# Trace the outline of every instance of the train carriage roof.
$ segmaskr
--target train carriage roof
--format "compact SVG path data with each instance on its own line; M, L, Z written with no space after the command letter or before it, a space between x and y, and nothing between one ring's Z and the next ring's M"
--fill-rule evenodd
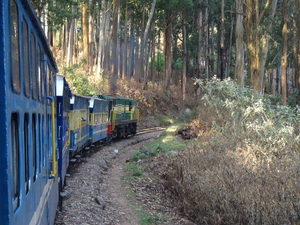
M117 100L124 100L131 101L135 102L135 100L125 97L117 95L116 96L106 95L97 95L99 99L100 98L108 101Z

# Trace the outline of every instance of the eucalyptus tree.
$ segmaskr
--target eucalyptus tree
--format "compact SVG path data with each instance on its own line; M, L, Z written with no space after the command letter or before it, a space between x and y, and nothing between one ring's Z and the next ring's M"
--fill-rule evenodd
M147 75L145 71L144 65L148 63L146 62L145 61L145 50L147 46L148 36L150 28L151 22L152 24L152 19L155 11L156 1L158 0L152 0L151 6L149 11L149 15L147 21L143 34L141 34L140 50L139 59L137 65L138 69L137 69L139 76L139 81L141 81L141 75L144 75L145 85L147 82Z
M287 78L287 35L287 11L287 0L283 0L282 13L282 42L281 69L281 77L282 95L282 99L281 101L282 105L286 105L287 101L287 84L286 86Z
M186 26L187 26L186 22L186 18L193 5L190 1L189 3L191 5L184 5L182 9L182 69L181 84L182 100L186 100L186 89L187 71L187 30Z
M236 52L235 57L236 55L235 62L235 80L236 78L238 84L242 87L244 87L245 78L244 69L245 71L244 64L244 39L243 41L244 36L243 17L244 17L243 12L243 8L244 0L236 0L236 30L235 28L236 34Z
M168 92L170 89L171 82L172 66L172 39L173 29L174 23L179 22L174 18L178 18L178 13L187 6L193 6L193 1L191 0L164 0L166 1L161 1L156 4L158 4L158 8L164 12L164 45L164 59L165 63L164 70L164 90Z
M273 21L277 6L277 0L245 0L244 9L244 25L245 33L248 39L247 47L248 49L248 60L250 69L250 82L253 89L257 92L263 94L263 83L265 68L266 61L269 48L269 42L270 36L268 33L272 26Z
M300 34L300 25L299 27L300 21L300 0L292 0L291 3L292 4L291 11L291 17L293 24L293 30L292 28L293 34L293 63L295 70L295 87L298 89L300 89L300 38L299 40ZM300 95L298 95L298 98L300 98Z

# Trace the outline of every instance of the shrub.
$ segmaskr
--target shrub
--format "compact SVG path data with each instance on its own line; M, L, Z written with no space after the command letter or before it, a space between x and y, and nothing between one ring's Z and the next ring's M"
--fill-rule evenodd
M203 82L198 80L204 94L201 103L198 118L199 122L209 134L200 138L194 145L186 149L177 157L173 158L166 172L167 184L173 194L177 198L179 206L183 213L198 224L300 224L300 192L299 135L299 108L293 108L277 105L271 105L269 101L261 96L256 94L250 88L241 88L231 80L220 81L214 78L210 81Z

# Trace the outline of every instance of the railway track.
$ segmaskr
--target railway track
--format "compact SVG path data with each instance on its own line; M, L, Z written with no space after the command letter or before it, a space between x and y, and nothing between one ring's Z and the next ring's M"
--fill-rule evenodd
M138 130L136 135L134 136L142 135L147 133L151 133L157 131L162 131L166 129L162 127L154 127L152 128L147 128Z
M69 166L68 171L67 185L64 188L65 197L63 201L63 211L57 213L55 225L68 224L112 224L112 220L116 224L139 224L133 221L135 215L130 212L129 202L124 198L123 179L125 175L123 168L130 159L132 154L157 136L165 128L157 127L154 128L140 129L136 135L131 137L120 139L98 146L92 146L82 152L82 155L78 155L77 161ZM104 211L94 199L101 197L106 203L106 207Z
M114 140L109 142L96 145L92 144L86 147L80 151L69 161L72 163L77 162L81 162L81 159L86 156L92 155L93 154L101 149L106 146L110 146L114 144L115 143L121 143L123 142L125 147L126 146L133 145L138 143L144 141L151 139L153 137L147 137L144 139L135 139L134 141L130 141L133 137L140 136L145 134L149 134L154 132L166 130L162 127L151 127L153 128L149 128L139 129L136 134L132 136L128 136L127 138L123 138L115 139Z

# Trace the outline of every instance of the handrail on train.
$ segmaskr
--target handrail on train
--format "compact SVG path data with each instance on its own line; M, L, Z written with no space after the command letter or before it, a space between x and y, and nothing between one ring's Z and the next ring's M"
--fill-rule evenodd
M50 173L50 178L54 178L56 176L57 170L56 152L55 135L55 111L54 98L49 96L47 96L47 99L49 99L51 103L51 116L52 134L52 171Z

